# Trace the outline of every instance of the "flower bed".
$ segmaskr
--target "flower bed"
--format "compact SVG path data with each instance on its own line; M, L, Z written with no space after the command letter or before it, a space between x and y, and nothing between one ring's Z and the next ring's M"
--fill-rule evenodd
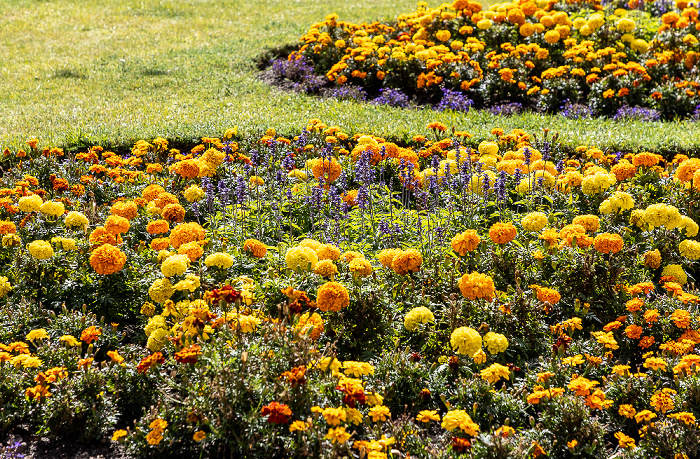
M664 2L633 2L623 5L613 3L604 8L596 2L519 1L511 3L496 3L484 11L480 2L458 0L431 9L422 1L416 11L400 15L393 21L356 24L342 21L334 13L314 25L301 37L302 45L288 57L292 68L309 66L337 86L358 86L373 97L383 90L398 91L420 102L436 105L455 90L479 107L496 107L506 103L517 103L529 108L545 111L566 111L567 104L585 104L597 115L626 117L634 113L642 117L685 118L695 116L700 105L698 72L700 23L696 6L684 0L669 5ZM324 82L317 76L298 82L308 90L310 80L319 88ZM651 113L635 113L642 108Z
M630 457L697 457L697 418L700 414L699 298L695 289L700 181L700 160L681 155L665 159L657 153L609 154L586 144L567 154L552 136L494 128L491 138L475 140L467 133L433 122L404 147L369 134L352 135L313 119L300 134L286 139L270 129L262 136L240 136L235 128L183 152L169 148L164 138L138 142L123 156L95 147L74 154L29 141L27 151L7 152L1 190L0 364L3 435L20 426L43 435L89 442L109 437L136 457L198 454L210 457L486 457L605 457L622 451Z

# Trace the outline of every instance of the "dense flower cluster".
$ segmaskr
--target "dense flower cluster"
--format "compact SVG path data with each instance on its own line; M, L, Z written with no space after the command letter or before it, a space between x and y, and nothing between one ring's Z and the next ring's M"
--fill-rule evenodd
M462 107L449 102L461 93L472 104L486 106L513 103L555 111L566 104L587 103L597 113L611 116L624 112L648 110L667 117L692 115L699 100L700 82L696 75L700 29L696 5L682 0L643 14L635 8L648 2L612 3L604 8L595 2L535 2L528 0L493 4L486 9L476 1L455 0L432 9L421 2L416 11L399 15L395 20L357 24L340 20L336 14L329 14L324 21L314 23L301 38L302 45L287 59L311 62L316 72L337 86L357 85L372 93L395 91L429 101L443 95L443 103L437 107Z
M68 160L41 155L6 169L0 185L0 319L0 367L3 377L4 429L19 426L59 437L112 438L134 457L175 454L196 449L211 457L224 450L237 457L293 456L301 451L379 458L402 455L428 459L436 451L479 458L528 455L608 457L624 449L644 457L698 456L697 434L700 325L697 279L700 161L683 155L663 156L647 152L614 154L586 144L569 151L545 134L495 128L488 138L476 139L436 121L401 145L373 135L347 133L314 119L298 135L284 138L272 129L249 139L232 130L183 152L168 149L165 140L140 141L124 156L94 147ZM490 31L506 23L513 5L495 8ZM253 437L237 437L229 432L251 432Z

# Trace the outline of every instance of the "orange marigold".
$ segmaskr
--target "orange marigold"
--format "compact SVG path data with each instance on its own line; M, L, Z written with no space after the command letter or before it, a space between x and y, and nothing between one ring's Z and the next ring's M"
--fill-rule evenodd
M185 215L185 208L178 203L173 203L165 206L163 210L162 217L167 221L175 223L184 221Z
M517 229L513 224L509 223L499 223L494 224L489 231L489 236L492 241L497 244L503 244L507 243L511 241L516 237L517 233Z
M613 233L603 233L595 237L594 242L594 246L595 250L601 253L618 253L623 247L624 243L622 238L619 234Z
M148 233L153 235L157 234L161 234L168 233L170 229L168 221L160 219L161 220L156 220L148 223L147 228Z
M349 294L346 288L342 284L331 281L324 284L318 289L317 296L317 306L322 311L339 311L349 305Z
M265 256L267 252L267 246L261 242L255 239L248 239L244 241L243 250L247 253L257 258L261 258Z
M451 246L454 251L461 256L465 256L467 252L471 252L475 250L481 241L481 239L475 230L467 230L454 236L451 242Z
M495 292L495 288L493 280L490 276L476 272L465 274L459 279L459 288L464 297L471 300L478 299L491 299Z
M205 233L203 228L196 222L178 224L172 231L170 237L170 242L173 247L177 249L183 244L194 241L201 241L205 239Z
M411 272L417 272L421 267L423 260L421 253L415 249L409 249L405 251L402 251L395 256L392 261L392 269L399 275L405 275Z
M93 251L90 257L90 263L95 272L102 275L109 275L120 271L124 266L126 259L126 255L117 248L110 244L103 244Z

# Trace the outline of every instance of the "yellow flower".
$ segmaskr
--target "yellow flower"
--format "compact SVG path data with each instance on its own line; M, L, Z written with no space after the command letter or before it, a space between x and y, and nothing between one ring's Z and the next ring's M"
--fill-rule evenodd
M495 363L484 369L480 373L481 378L493 384L503 379L507 380L510 376L510 372L508 367L499 364Z
M44 339L48 339L50 337L45 329L41 328L42 329L35 329L31 331L25 336L28 341L32 341Z
M310 426L304 421L298 420L291 422L289 429L290 432L303 431L307 430Z
M324 418L329 425L334 426L338 426L341 422L345 422L347 418L347 414L344 408L340 407L336 408L332 407L324 408L321 413Z
M222 252L217 252L210 255L205 258L205 265L209 267L217 267L222 269L226 269L230 268L233 264L233 258L230 254Z
M371 408L368 414L374 423L375 422L382 421L386 421L391 415L390 411L388 407L382 405L378 405Z
M205 439L206 438L206 434L204 431L200 430L198 430L198 431L194 433L193 438L194 441L199 442Z
M197 202L205 197L205 193L203 189L196 185L192 185L184 191L184 195L185 199L189 202Z
M305 246L296 246L298 247L293 247L287 250L285 257L287 268L294 271L299 270L305 271L309 269L313 270L318 260L318 256L314 250Z
M66 344L67 346L72 347L80 345L80 343L76 338L71 335L64 335L58 340L61 342Z
M447 412L443 417L441 425L444 429L451 431L459 428L468 435L476 436L479 430L479 426L473 422L469 415L463 410L453 410Z
M51 258L54 254L53 248L49 242L41 240L37 240L32 242L27 245L27 249L34 258L43 260Z
M127 431L122 429L120 429L115 431L111 439L113 441L119 441L127 436Z
M427 423L431 421L435 421L440 422L440 416L436 410L423 410L416 416L416 420L420 422Z
M44 202L40 196L33 194L35 195L24 196L19 199L18 204L20 211L29 213L30 212L38 211L41 206Z
M405 328L409 331L415 331L418 327L419 324L425 324L430 323L435 321L434 314L427 308L422 306L420 307L414 308L406 314L404 321Z
M453 331L451 335L450 344L455 351L463 355L473 356L482 346L482 338L476 330L468 327L460 327Z
M330 440L334 443L344 444L351 436L350 434L345 431L345 427L338 427L333 429L329 429L328 434L323 438Z
M163 261L163 263L161 266L161 271L163 275L167 278L178 275L184 274L188 267L190 262L189 256L182 254L177 255L172 255Z

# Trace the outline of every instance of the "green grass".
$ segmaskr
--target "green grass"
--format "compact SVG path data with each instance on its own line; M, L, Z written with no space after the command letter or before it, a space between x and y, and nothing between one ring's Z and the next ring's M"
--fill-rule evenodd
M318 98L282 91L257 80L254 59L267 49L295 42L309 25L334 11L347 21L385 20L415 7L414 0L293 1L263 0L253 2L230 0L6 0L0 4L0 96L0 147L18 148L30 137L40 138L40 146L57 145L68 147L95 145L125 146L141 138L150 139L158 135L187 144L207 135L221 135L225 129L238 125L243 131L257 131L273 126L281 133L297 133L309 118L318 118L352 132L369 132L399 140L424 131L428 121L438 120L473 133L476 138L487 138L492 127L521 128L535 132L545 128L559 132L568 145L592 144L609 149L691 151L700 147L700 139L692 123L620 123L600 120L572 121L563 118L528 114L511 118L497 118L476 110L466 116L425 110L399 110Z

